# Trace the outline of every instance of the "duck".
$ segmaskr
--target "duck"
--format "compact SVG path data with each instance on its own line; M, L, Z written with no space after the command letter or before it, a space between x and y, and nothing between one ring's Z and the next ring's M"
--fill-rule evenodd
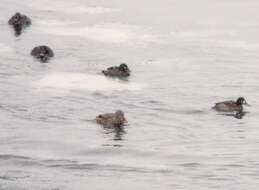
M114 66L110 67L105 70L102 71L102 72L105 76L116 77L126 77L130 76L130 72L131 72L126 63L123 63L118 66Z
M38 59L42 62L47 62L50 58L54 56L54 52L53 51L50 47L43 45L35 47L34 47L31 52L31 55Z
M238 113L242 113L243 111L243 105L250 105L246 102L245 98L241 97L240 97L235 101L232 100L228 101L220 102L216 103L214 107L213 108L218 111L227 112L232 112L237 111Z
M119 110L118 110L114 113L109 113L98 115L95 120L97 123L107 127L120 127L129 122L125 119L123 111Z
M22 13L17 12L9 19L8 24L13 26L16 35L20 35L23 28L24 28L30 25L31 23L31 19L25 15L20 14Z

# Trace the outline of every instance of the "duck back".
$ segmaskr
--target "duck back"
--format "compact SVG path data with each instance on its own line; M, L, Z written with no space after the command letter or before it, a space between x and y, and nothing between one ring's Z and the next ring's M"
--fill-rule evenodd
M236 111L240 111L242 110L242 106L235 105L237 104L233 101L226 101L222 102L216 103L214 107L212 107L218 111L229 112Z
M119 67L110 67L106 70L103 70L102 73L107 76L114 77L127 77L131 74L129 72L125 72L120 70Z

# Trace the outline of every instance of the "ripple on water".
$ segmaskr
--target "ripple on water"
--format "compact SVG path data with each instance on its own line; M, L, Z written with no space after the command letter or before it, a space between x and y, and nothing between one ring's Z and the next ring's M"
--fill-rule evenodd
M137 173L169 173L174 172L173 170L162 167L142 166L138 166L133 164L132 166L128 166L124 164L109 164L105 162L104 163L88 162L87 163L79 161L66 159L44 159L27 157L25 156L13 155L9 154L11 155L0 155L0 159L2 163L5 163L5 165L13 165L13 164L21 166L22 168L27 167L37 167L54 168L58 168L70 170L85 170L108 171L130 172ZM15 180L15 175L11 175L10 177L6 176L0 176L0 179L3 178L10 180ZM21 171L17 170L16 174L18 174L16 176L21 173L25 174ZM23 178L25 177L24 175Z

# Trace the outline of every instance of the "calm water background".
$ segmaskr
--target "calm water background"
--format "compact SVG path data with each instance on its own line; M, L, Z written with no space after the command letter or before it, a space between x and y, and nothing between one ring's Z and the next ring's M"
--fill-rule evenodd
M58 190L113 189L119 190L146 189L226 189L245 190L258 189L259 181L259 106L258 102L259 92L259 0L144 0L140 1L100 0L41 0L1 0L0 33L0 190ZM252 106L246 109L248 113L241 119L216 113L210 108L218 101L234 99L243 95ZM105 129L91 121L97 114L115 111L117 109L123 110L129 123L122 132ZM132 76L126 81L114 80L102 76L100 71L108 66L117 65L125 61L132 71ZM7 21L17 10L31 17L33 24L23 32L21 36L15 37L12 29L7 25ZM33 47L42 44L49 45L55 51L55 58L43 65L28 55Z

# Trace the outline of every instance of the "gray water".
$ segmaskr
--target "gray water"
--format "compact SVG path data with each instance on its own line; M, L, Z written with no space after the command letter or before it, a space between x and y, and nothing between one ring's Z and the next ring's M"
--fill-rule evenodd
M0 190L82 190L89 189L93 190L172 189L182 190L199 189L217 189L254 190L259 188L259 106L258 102L259 92L259 12L259 0L144 0L140 1L100 0L40 0L1 0L0 33ZM217 113L211 109L215 102L234 99L244 96L251 107L246 107L246 115L241 119ZM113 112L118 109L124 110L128 123L121 132L103 128L91 121L99 114ZM31 17L33 23L17 38L6 22L17 10ZM132 71L132 76L126 81L107 78L101 75L101 70L125 61ZM47 63L40 63L29 55L32 48L42 44L50 46L55 51L55 57Z

